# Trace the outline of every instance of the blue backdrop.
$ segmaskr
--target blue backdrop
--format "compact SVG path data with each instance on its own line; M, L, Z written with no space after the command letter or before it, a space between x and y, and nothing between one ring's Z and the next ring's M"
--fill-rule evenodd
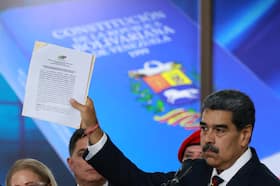
M0 16L1 25L0 29L1 37L1 60L0 64L1 72L18 97L23 101L25 82L30 58L35 40L39 40L77 49L97 55L89 95L94 100L101 126L128 157L141 168L147 171L170 171L178 168L177 151L180 144L197 126L199 107L199 55L199 45L198 6L197 1L174 1L175 4L167 0L140 1L136 0L118 0L96 1L85 0L51 4L33 7L13 9L2 12ZM279 118L277 117L279 104L279 70L277 47L279 43L279 1L249 1L246 5L241 1L224 2L220 1L214 1L214 83L215 89L228 88L235 88L247 92L256 103L257 119L252 145L256 147L262 160L279 176L280 171L277 165L280 160L280 145L277 139ZM63 161L66 159L68 142L73 129L42 121L34 120L41 131ZM192 96L170 97L167 92L175 91L182 93L193 91ZM159 70L164 66L169 66L168 70L164 72ZM161 71L154 74L157 70Z

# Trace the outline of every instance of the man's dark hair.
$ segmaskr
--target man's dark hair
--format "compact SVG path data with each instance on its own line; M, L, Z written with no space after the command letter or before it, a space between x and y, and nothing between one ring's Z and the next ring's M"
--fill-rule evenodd
M205 109L218 110L231 111L232 113L232 121L235 125L238 130L240 130L247 126L249 124L251 124L253 129L254 128L255 118L255 108L253 103L249 96L239 91L235 90L222 90L213 93L207 96L204 101L202 105L202 113Z
M74 130L76 131L72 134L69 144L69 153L71 157L76 146L77 141L80 139L84 137L84 129L78 128L80 129Z

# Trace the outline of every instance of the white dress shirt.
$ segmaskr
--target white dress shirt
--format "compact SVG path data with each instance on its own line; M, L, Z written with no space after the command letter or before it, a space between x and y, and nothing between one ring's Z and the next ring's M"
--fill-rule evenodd
M88 150L89 152L87 156L86 155L85 160L89 160L90 159L102 149L105 144L107 140L107 136L103 131L103 135L100 140L96 143L92 145L88 146Z
M235 162L232 166L222 172L223 173L218 174L216 168L213 169L212 174L210 181L211 182L213 176L216 175L217 175L225 181L218 185L221 186L226 186L227 184L238 171L251 159L252 155L251 149L249 147ZM212 183L208 184L211 185L211 184Z

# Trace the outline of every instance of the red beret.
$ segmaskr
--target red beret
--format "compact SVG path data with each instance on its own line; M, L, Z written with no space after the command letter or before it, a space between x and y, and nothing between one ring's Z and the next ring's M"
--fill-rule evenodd
M201 144L200 143L200 129L198 130L193 133L183 141L179 149L178 154L178 158L181 163L183 158L183 157L185 149L186 149L186 147L193 145Z

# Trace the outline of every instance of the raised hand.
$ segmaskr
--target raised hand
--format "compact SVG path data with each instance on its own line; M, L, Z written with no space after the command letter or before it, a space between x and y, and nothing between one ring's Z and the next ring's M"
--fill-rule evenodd
M85 129L92 126L97 124L97 119L95 110L94 105L92 100L88 97L85 105L78 103L75 99L71 99L70 102L71 105L76 109L80 111L81 117L81 123L80 127Z

